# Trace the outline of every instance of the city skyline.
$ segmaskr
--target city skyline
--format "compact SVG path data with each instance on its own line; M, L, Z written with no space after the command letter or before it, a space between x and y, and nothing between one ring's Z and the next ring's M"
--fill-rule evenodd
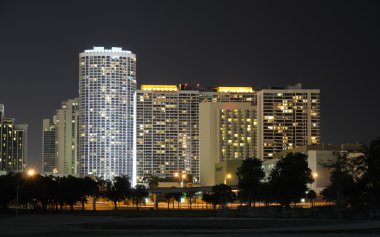
M124 21L111 26L95 20L101 27L91 25L89 20L82 17L81 10L86 9L90 12L100 12L95 7L87 4L59 3L60 8L55 8L50 4L26 3L19 5L3 1L0 6L0 19L4 19L0 28L5 35L0 40L1 45L6 45L0 58L3 69L2 82L5 88L18 88L22 96L14 96L12 90L4 90L0 99L7 109L7 115L29 125L29 152L28 157L35 167L40 167L42 118L50 117L62 101L77 96L78 92L78 53L93 46L119 46L131 50L138 55L138 84L163 84L199 83L203 86L252 86L260 89L278 85L283 86L300 82L307 88L317 88L322 90L321 143L338 143L362 141L367 142L375 137L380 125L376 121L379 112L375 109L379 100L371 96L376 94L378 71L374 68L378 61L375 57L380 47L376 43L379 37L374 28L377 22L376 7L367 2L339 4L335 3L292 3L276 6L273 10L263 3L251 3L243 1L235 5L222 1L202 4L187 2L188 7L184 9L174 2L165 8L159 3L132 3L127 7L133 10ZM39 18L31 15L32 9L43 6L46 11ZM25 37L18 31L10 32L15 29L37 32L41 34L29 34ZM40 52L54 57L58 60L48 60L39 56ZM36 28L34 24L40 23L45 18L53 19L51 23L45 23ZM25 70L16 70L11 62L16 62ZM119 20L122 12L117 9L117 13L111 13ZM72 12L72 19L62 17L68 12ZM31 51L20 59L19 54L27 50ZM23 20L13 19L23 13ZM158 13L157 9L165 13L166 17ZM58 20L54 14L62 18L68 21ZM125 31L114 31L122 26ZM24 22L27 16L31 22ZM261 14L261 9L269 9ZM303 22L296 20L302 16ZM75 6L78 12L71 10Z

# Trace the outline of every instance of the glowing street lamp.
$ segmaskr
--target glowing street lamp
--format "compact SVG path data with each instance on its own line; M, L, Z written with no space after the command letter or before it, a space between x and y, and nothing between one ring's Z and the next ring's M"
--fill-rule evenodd
M318 176L318 173L317 172L313 172L312 175L315 180Z
M180 178L181 178L181 187L183 187L183 181L186 177L186 174L182 174L180 177L180 175L177 171L175 174L174 172L174 176Z
M16 195L16 215L18 215L19 207L19 192L20 186L21 185L17 184ZM36 173L37 172L33 169L29 169L28 171L27 169L26 175L27 173L27 177L33 177Z
M233 176L229 173L225 175L224 184L227 184L227 179L231 179L232 177Z
M27 175L30 177L34 176L36 173L34 169L30 169L27 171Z

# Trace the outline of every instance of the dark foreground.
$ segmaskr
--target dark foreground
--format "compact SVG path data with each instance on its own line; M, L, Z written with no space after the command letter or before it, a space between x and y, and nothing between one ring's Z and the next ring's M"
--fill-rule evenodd
M82 214L44 214L36 215L0 216L0 222L1 236L69 236L71 237L80 236L177 236L181 235L188 236L287 236L380 236L380 221L366 221L306 219L264 219L232 218L198 217L184 218L186 217L132 217L129 215L121 215L118 213L104 213L100 212L95 214L86 213Z

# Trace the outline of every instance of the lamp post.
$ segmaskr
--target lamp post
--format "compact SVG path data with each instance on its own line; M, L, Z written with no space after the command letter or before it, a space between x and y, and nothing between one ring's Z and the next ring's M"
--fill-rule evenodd
M227 179L231 179L232 177L232 175L228 173L227 175L226 173L224 180L224 184L227 185Z
M316 172L315 171L312 175L315 180L318 176L318 173Z
M20 184L17 184L16 193L16 215L18 215L19 211L19 194ZM27 169L26 175L27 173L27 178L34 176L36 173L37 172L33 169L29 169L28 171Z
M178 181L179 183L179 178L181 178L181 188L183 188L183 183L184 185L183 181L186 177L186 174L182 174L180 177L180 174L177 172L173 174L175 175L173 176L178 177Z

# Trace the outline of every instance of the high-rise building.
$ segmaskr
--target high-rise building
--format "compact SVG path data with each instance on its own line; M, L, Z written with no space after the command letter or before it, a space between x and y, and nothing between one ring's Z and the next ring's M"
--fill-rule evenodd
M55 118L56 124L55 134L56 152L57 156L56 163L57 173L61 174L70 175L78 175L78 160L77 156L78 152L78 123L79 117L78 98L74 98L62 102L61 107L57 109Z
M256 142L257 135L256 131L257 121L256 106L248 102L207 102L200 103L199 114L199 118L200 122L199 126L200 162L200 181L202 185L211 186L216 184L216 172L221 172L227 175L226 170L218 170L225 168L226 165L216 167L217 163L232 161L238 161L243 159L256 157L257 153L256 147L257 141Z
M4 117L4 105L2 104L0 104L0 121L2 121Z
M79 54L80 65L79 78L80 76L79 97L79 106L80 110L79 115L79 131L80 135L79 144L80 173L86 175L90 174L103 177L107 179L117 175L127 175L134 178L133 168L134 110L134 95L136 88L136 56L130 51L123 50L122 48L113 47L110 49L104 49L104 47L94 47L93 49L87 50Z
M215 88L211 88L204 90L201 91L200 96L200 102L251 102L252 104L256 104L256 95L252 87L217 87Z
M142 85L140 90L136 92L136 151L137 183L146 182L148 177L155 176L162 178L174 177L174 173L182 173L191 174L195 183L199 178L199 167L198 121L199 91L193 90L181 90L175 85Z
M0 147L0 171L15 172L22 171L25 169L27 160L27 124L15 124L15 118L4 118L4 106L0 105L1 118L0 123L0 132L1 136Z
M281 88L263 89L257 93L258 123L258 157L262 159L272 158L275 153L285 150L290 150L296 147L320 143L320 90L316 89L302 89L302 85L298 84L296 86Z
M52 122L50 119L43 119L42 141L42 172L45 173L52 173L56 171L57 171L57 163L56 142L56 122L55 117Z
M142 85L140 90L136 91L136 154L137 182L146 182L149 177L156 176L163 178L173 178L176 174L185 173L188 177L192 176L194 182L199 182L200 173L199 166L199 102L239 102L246 101L253 105L255 100L255 96L251 87L220 87L209 89L190 88L184 85Z

